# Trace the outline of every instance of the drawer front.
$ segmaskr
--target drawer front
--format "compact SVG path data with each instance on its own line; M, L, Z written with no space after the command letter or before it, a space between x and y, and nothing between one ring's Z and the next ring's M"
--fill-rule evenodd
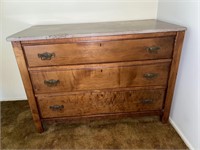
M28 46L24 46L25 53L29 67L44 66L62 65L73 64L85 64L92 63L113 62L139 60L157 59L166 58L171 58L172 54L174 41L174 37L164 37L160 38L141 39L131 40L112 41L102 42L83 42L79 43L59 44L42 45Z
M99 67L95 67L75 69L66 69L68 68L57 70L45 70L33 71L35 70L30 71L33 87L36 93L41 93L64 92L72 91L89 90L102 89L117 88L127 87L146 86L151 86L156 85L165 86L167 82L170 63L162 63L158 64L145 65L129 66L115 66L115 67L107 65L107 67L101 67L101 64Z
M156 90L148 90L128 91L106 92L89 93L74 94L62 96L56 96L42 97L37 99L40 111L42 118L60 117L75 116L91 115L100 114L112 113L129 112L140 111L161 110L162 108L165 90L163 89L158 89Z

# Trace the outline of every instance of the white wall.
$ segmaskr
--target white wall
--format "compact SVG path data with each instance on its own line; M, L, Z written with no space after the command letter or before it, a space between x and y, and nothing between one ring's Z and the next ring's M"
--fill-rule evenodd
M138 1L134 0L130 0L125 2L119 0L105 1L99 2L99 0L94 0L90 2L85 2L82 0L76 0L69 2L62 0L25 0L4 0L3 3L3 20L0 24L4 25L3 26L3 41L1 41L3 44L3 83L3 93L0 93L2 100L7 100L26 99L25 93L19 73L15 58L10 43L6 42L5 38L9 35L24 29L32 25L39 24L50 24L69 23L88 22L92 22L126 20L155 19L157 14L157 0L142 0Z
M84 0L74 0L70 2L66 0L6 0L0 2L0 29L4 29L0 31L0 100L9 100L26 99L24 90L12 48L10 43L5 40L7 36L14 33L36 24L52 24L67 23L90 22L125 20L155 19L156 17L161 20L179 24L188 27L184 44L175 92L171 114L170 116L172 121L189 143L190 147L197 149L200 149L198 135L199 131L198 127L200 126L199 106L198 91L200 91L197 80L200 76L199 70L200 66L200 57L199 55L200 47L198 47L199 35L199 30L200 24L198 24L199 12L196 12L200 9L197 1L187 0L183 1L179 0L159 0L159 4L157 0L131 0L124 2L119 0L105 1L99 2L99 0L94 0L90 2L84 2ZM157 7L158 9L158 16L157 13Z
M186 1L174 0L169 2L168 0L160 0L158 6L158 14L157 18L161 20L170 22L182 25L187 27L187 29L182 54L176 85L172 108L170 116L173 123L179 130L188 143L191 148L196 149L200 149L200 144L199 146L200 141L199 137L200 133L199 131L200 125L200 113L199 111L200 107L199 103L200 99L199 95L200 89L199 85L200 81L200 46L199 48L200 36L199 30L200 24L200 15L199 8L200 10L199 2L190 0Z
M2 38L3 40L2 33L2 22L1 24L2 20L2 1L0 1L0 101L2 99L3 93L2 80L3 80L2 77L3 67L2 52L3 46L2 45L2 40L3 42Z

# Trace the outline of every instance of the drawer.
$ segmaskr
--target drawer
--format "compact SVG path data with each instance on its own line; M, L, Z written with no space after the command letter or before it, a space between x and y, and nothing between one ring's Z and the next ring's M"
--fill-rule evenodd
M116 88L132 87L141 86L153 86L155 85L164 86L167 84L168 74L170 65L170 61L166 63L155 64L141 65L131 65L131 63L125 63L121 66L117 63L112 66L112 64L107 64L106 66L100 65L96 66L92 65L89 65L78 68L76 66L69 68L66 66L62 67L58 67L58 69L51 69L51 68L44 70L31 70L30 73L35 93L41 93L64 92L76 91L87 90L103 89Z
M91 92L78 94L74 94L62 96L57 96L39 97L37 100L40 111L41 117L43 118L60 117L75 116L94 115L101 114L114 113L127 112L142 111L161 110L162 108L164 97L165 89L158 89L156 90L146 90L130 91L104 92Z
M166 58L171 58L172 54L174 41L174 37L164 37L160 38L154 38L142 39L128 40L96 42L81 42L77 43L57 44L41 45L23 46L29 67L46 66L62 65L73 64L87 64L91 63L114 62L126 61L139 60L157 59Z

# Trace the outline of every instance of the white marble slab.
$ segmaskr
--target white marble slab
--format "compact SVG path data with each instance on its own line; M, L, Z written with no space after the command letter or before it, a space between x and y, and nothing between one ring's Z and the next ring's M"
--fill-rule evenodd
M171 24L157 20L140 20L138 21L122 21L110 22L88 23L70 24L48 25L40 25L34 26L12 35L7 38L8 41L18 41L35 40L52 39L69 38L76 37L97 36L118 35L124 34L128 34L149 33L162 32L175 31L179 31L186 30L186 28L178 25Z

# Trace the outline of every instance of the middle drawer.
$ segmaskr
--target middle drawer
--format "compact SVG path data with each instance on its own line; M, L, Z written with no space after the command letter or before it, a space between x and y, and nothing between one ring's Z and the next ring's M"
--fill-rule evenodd
M103 65L95 66L97 65L90 65L79 67L75 66L67 67L68 66L53 68L49 68L41 70L30 70L30 73L34 89L36 94L44 93L61 92L65 92L87 90L93 90L115 88L121 88L141 86L155 86L153 85L165 86L167 83L168 75L170 64L170 62L163 63L156 64L136 65L131 65L131 63L126 63L121 66L120 63Z

